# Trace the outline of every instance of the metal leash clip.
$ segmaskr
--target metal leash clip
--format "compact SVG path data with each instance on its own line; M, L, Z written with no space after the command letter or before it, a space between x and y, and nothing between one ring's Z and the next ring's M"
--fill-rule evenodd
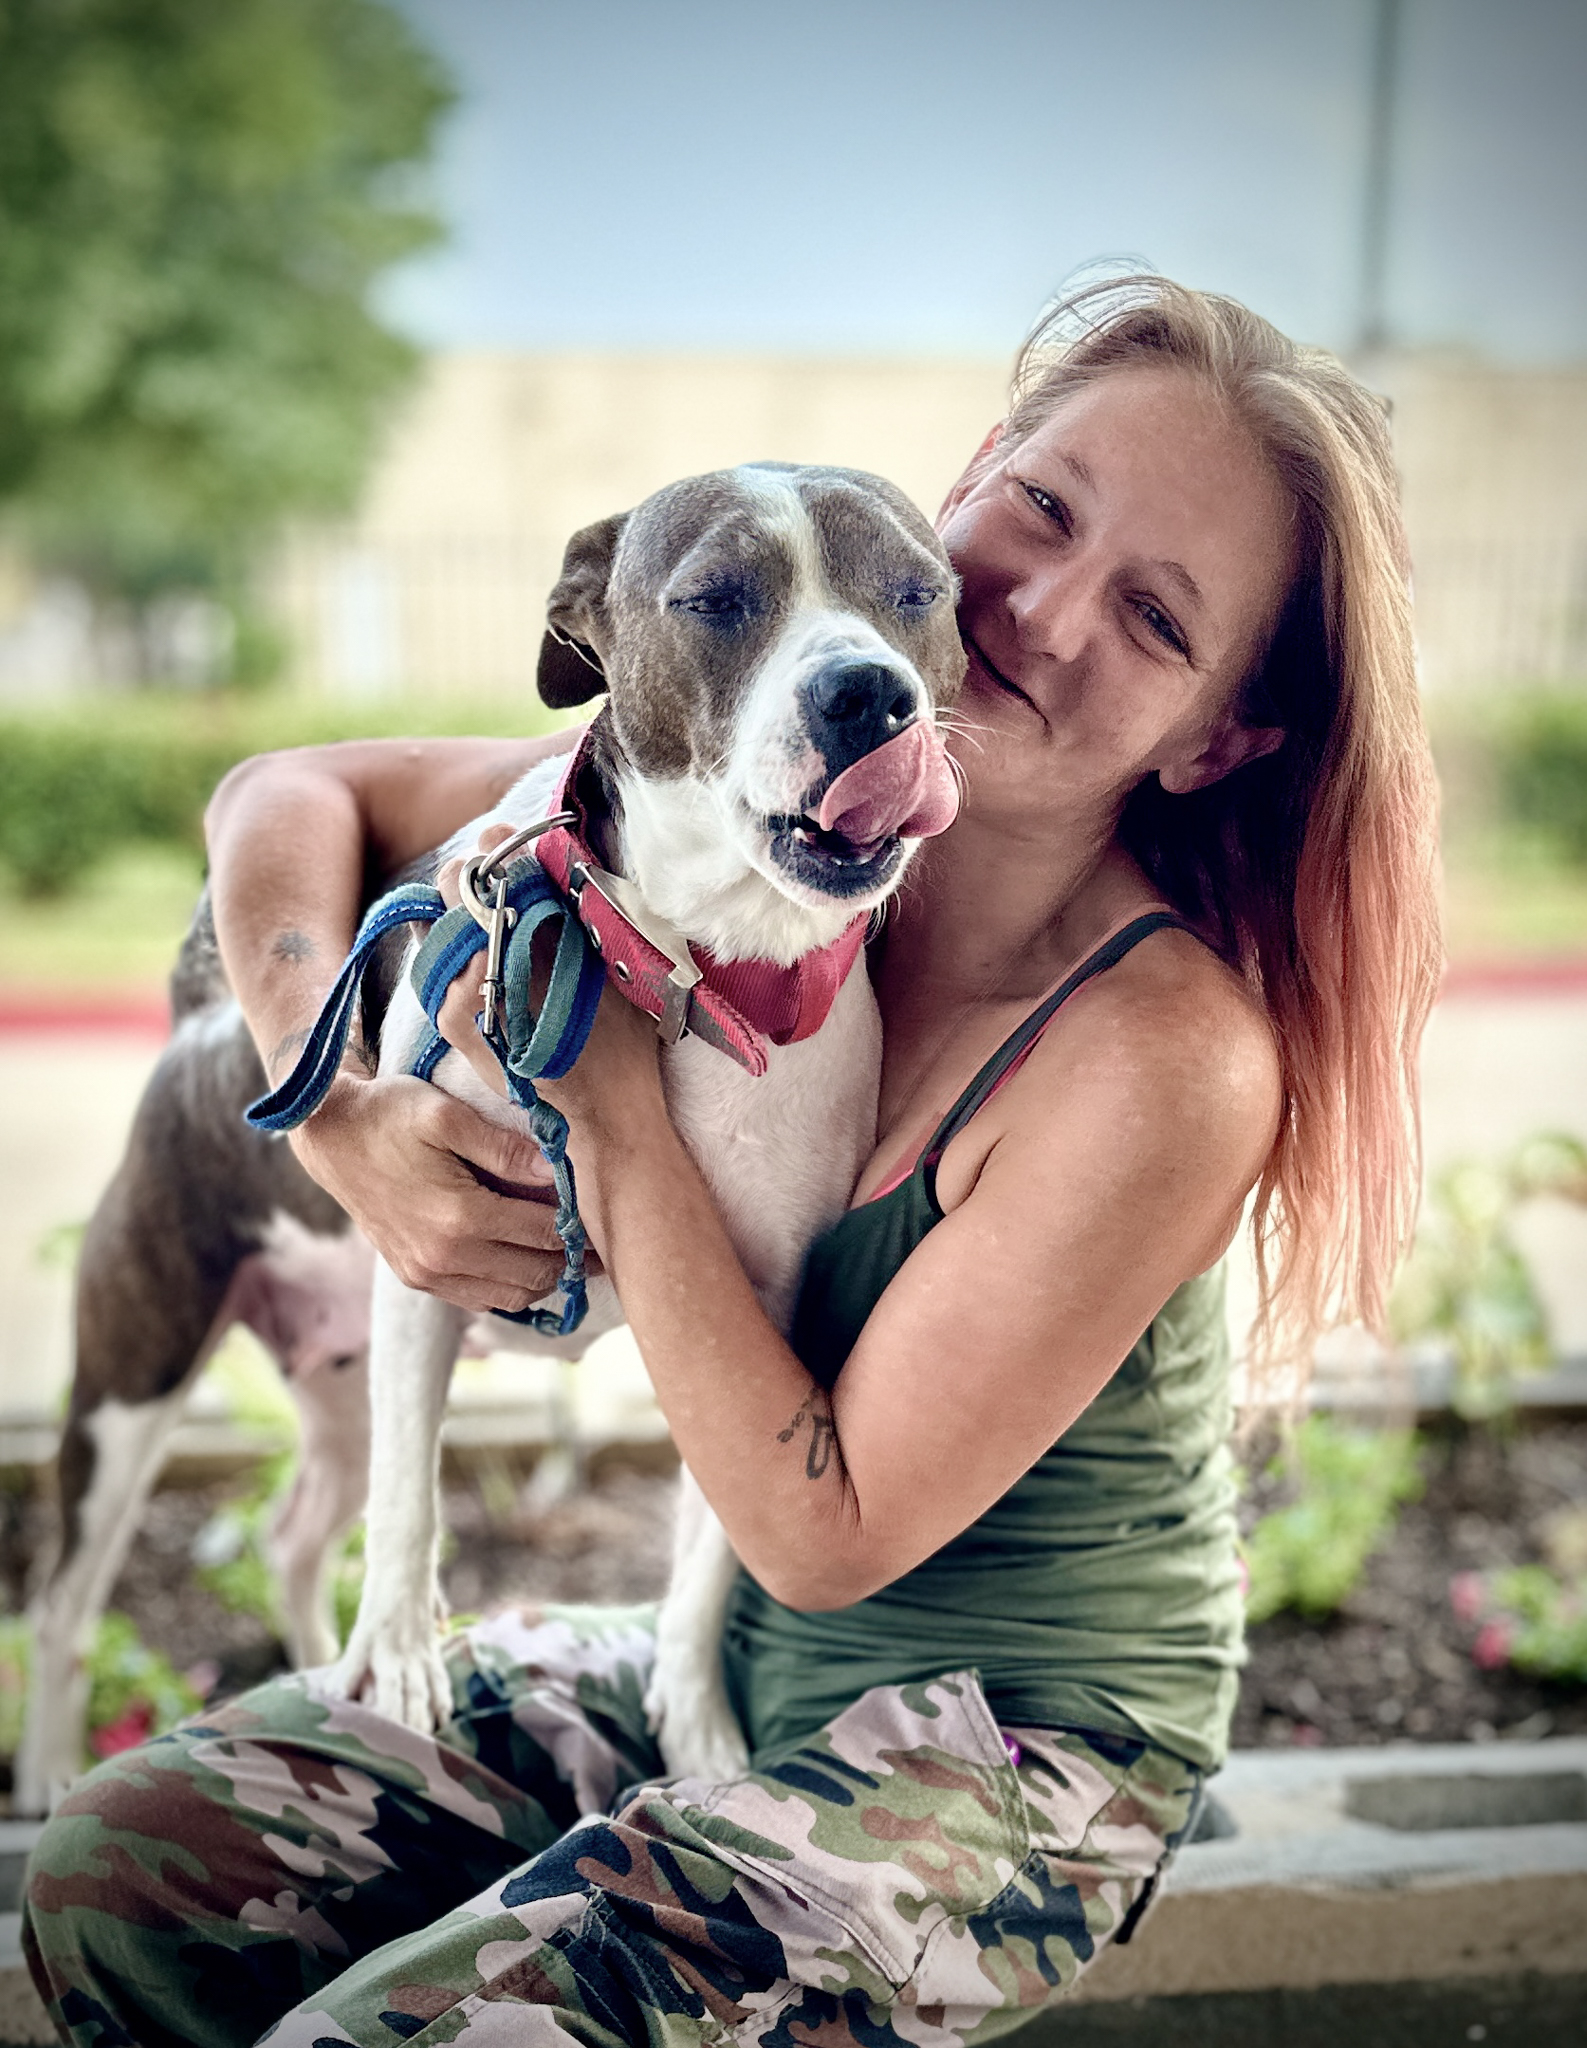
M489 851L473 855L464 860L459 877L460 900L487 935L485 974L480 987L481 1009L480 1028L487 1039L494 1037L504 989L502 969L508 935L517 921L517 913L508 902L505 863L549 829L577 824L577 815L571 811L560 811L517 831ZM481 889L494 884L494 900L487 903Z

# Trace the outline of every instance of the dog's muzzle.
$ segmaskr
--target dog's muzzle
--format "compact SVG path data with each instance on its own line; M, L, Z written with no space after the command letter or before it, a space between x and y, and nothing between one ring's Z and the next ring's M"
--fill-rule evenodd
M810 812L768 819L772 856L794 881L826 895L843 898L884 886L901 860L903 839L933 836L947 829L957 814L960 790L934 723L916 717L894 736L870 750L832 778Z

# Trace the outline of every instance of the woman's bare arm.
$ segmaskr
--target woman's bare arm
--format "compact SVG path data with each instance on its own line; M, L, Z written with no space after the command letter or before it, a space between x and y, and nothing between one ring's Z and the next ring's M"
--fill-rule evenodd
M1271 1145L1278 1112L1277 1060L1266 1024L1210 961L1166 974L1123 968L1078 999L1007 1088L949 1149L940 1182L950 1209L886 1289L829 1399L762 1313L703 1182L665 1116L650 1023L625 1004L604 1004L588 1050L555 1095L569 1115L584 1214L619 1290L677 1444L746 1565L774 1596L805 1609L847 1605L897 1578L976 1520L1095 1397L1174 1288L1220 1255Z
M214 913L223 962L273 1084L289 1071L348 951L369 888L486 811L533 765L572 746L572 730L531 741L444 739L350 742L256 757L233 770L218 787L206 817ZM418 1081L380 1080L349 1062L321 1109L291 1140L306 1168L347 1208L401 1278L471 1309L523 1307L550 1289L561 1266L560 1250L539 1193L545 1180L537 1148Z

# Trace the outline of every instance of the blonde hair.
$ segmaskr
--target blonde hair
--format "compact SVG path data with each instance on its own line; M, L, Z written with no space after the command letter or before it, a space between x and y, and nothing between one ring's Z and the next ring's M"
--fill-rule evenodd
M1280 1131L1256 1188L1252 1224L1260 1293L1253 1349L1258 1369L1306 1368L1319 1330L1342 1319L1381 1329L1393 1273L1410 1237L1421 1187L1418 1054L1443 964L1436 890L1437 787L1417 690L1406 545L1386 411L1331 355L1292 342L1237 302L1146 275L1097 283L1059 302L1040 321L1017 361L1003 446L1040 426L1069 392L1132 366L1175 364L1207 381L1264 452L1295 503L1300 568L1269 644L1245 683L1237 708L1246 723L1285 729L1279 750L1190 795L1170 795L1151 777L1128 798L1119 829L1126 845L1170 902L1218 944L1263 1002L1277 1038L1284 1094Z

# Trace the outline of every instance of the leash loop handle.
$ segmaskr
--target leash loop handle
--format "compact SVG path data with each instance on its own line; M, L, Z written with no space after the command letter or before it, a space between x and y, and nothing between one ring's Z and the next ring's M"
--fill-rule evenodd
M429 1081L450 1048L437 1027L439 1009L454 978L483 950L488 954L479 1029L503 1068L509 1096L526 1114L532 1134L550 1168L557 1199L555 1222L564 1250L560 1308L495 1313L552 1338L576 1332L587 1311L586 1234L580 1217L565 1116L537 1094L536 1079L559 1079L571 1069L589 1037L605 980L604 967L582 924L536 860L510 856L570 816L561 812L519 832L496 848L465 863L463 901L450 910L437 890L420 884L396 888L371 907L292 1072L278 1088L249 1106L245 1119L254 1129L281 1133L298 1127L320 1107L342 1062L365 969L378 943L399 926L417 922L430 925L409 971L432 1031L409 1062L410 1074ZM550 922L560 926L549 982L538 1013L531 999L534 936ZM493 902L484 901L481 885L492 886Z

